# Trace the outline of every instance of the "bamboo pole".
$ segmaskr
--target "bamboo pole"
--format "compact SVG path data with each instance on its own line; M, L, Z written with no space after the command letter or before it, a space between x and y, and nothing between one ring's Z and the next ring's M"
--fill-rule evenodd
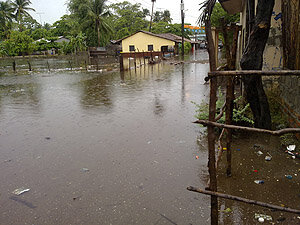
M270 71L252 70L246 70L240 71L242 70L238 70L234 71L213 71L208 73L208 77L205 79L211 79L212 77L231 76L239 76L252 75L271 76L300 76L300 70L288 70L274 71Z
M275 131L268 130L256 128L246 127L239 126L233 125L220 124L220 123L213 122L206 120L198 120L193 123L205 125L211 127L216 127L230 129L240 130L242 131L255 132L268 134L276 136L280 136L289 133L300 133L300 128L287 128Z
M209 186L209 190L217 192L217 179L216 170L215 163L216 165L215 150L215 138L214 127L210 126L207 130L208 130L208 147L209 151L208 156L208 165L210 181ZM216 65L216 61L215 48L211 28L211 24L210 20L205 20L205 29L206 35L208 42L208 47L210 67L210 71L216 71L217 67ZM215 77L210 80L210 89L209 112L209 121L214 122L216 113L216 102L217 98L216 94L217 90L217 81ZM211 225L218 225L218 201L217 196L211 196Z
M244 198L236 196L230 195L212 191L204 190L190 186L186 188L188 189L187 190L203 194L208 195L214 196L222 198L228 199L245 203L249 204L256 205L268 208L291 213L300 214L300 210L287 207L283 207L271 204L258 201Z
M233 78L228 76L227 81L226 100L226 105L225 122L227 125L231 125L232 124L233 110L234 90L234 85ZM227 167L226 172L227 176L231 176L231 172L232 166L231 164L232 160L231 148L232 136L232 130L228 129L227 130L226 141L227 155L226 153L227 159Z

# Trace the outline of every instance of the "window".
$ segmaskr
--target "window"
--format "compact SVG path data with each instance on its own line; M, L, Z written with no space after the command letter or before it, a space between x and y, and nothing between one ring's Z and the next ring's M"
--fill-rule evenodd
M129 51L135 51L135 46L134 45L130 45L129 47Z
M148 51L153 51L153 45L148 45Z

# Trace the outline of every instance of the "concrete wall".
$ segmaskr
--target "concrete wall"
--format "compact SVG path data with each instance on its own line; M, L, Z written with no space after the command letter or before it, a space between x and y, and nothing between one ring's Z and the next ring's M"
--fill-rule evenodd
M125 52L130 52L129 50L129 46L131 45L135 46L136 51L139 50L139 52L144 52L142 51L148 52L148 45L153 45L153 51L161 51L161 46L171 46L175 47L175 42L165 39L147 34L146 34L142 32L139 32L123 40L122 41L122 52L127 53Z

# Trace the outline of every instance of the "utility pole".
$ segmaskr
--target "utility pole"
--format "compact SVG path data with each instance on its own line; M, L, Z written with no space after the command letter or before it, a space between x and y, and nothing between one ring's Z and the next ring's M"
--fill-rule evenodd
M182 55L182 60L184 56L184 5L183 0L181 0L181 13L182 25L181 23L182 27L181 25L182 35L182 53L181 51Z

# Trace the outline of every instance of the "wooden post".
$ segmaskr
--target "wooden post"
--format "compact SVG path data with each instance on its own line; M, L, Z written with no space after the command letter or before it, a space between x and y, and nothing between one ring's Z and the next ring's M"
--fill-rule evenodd
M145 52L143 51L144 64L144 67L146 65L145 56Z
M85 59L85 68L87 72L88 70L87 59L86 61Z
M124 65L122 52L119 57L120 67L120 71L124 71ZM98 64L97 63L97 65L98 65Z
M15 59L12 64L13 64L13 71L16 72L16 64Z
M47 62L48 70L50 73L50 66L48 61Z
M69 63L71 71L72 71L72 64L70 60Z
M190 191L196 192L207 195L216 196L221 198L228 199L245 203L250 204L256 205L272 209L286 212L293 213L300 215L300 210L296 209L291 209L293 208L279 206L271 204L258 201L244 198L236 196L225 194L217 192L214 192L206 190L202 190L198 188L192 187L191 186L186 189Z
M137 68L136 61L136 52L134 50L134 64L135 70L136 72L136 66Z
M226 124L231 125L232 123L233 109L234 89L234 84L233 79L235 78L229 77L227 79L226 104L225 122ZM231 171L231 163L232 159L231 150L232 134L232 130L228 129L227 130L226 140L227 156L227 168L226 172L227 176L231 176L232 172Z
M27 61L29 67L29 71L32 71L31 65L29 61Z
M208 127L208 147L209 151L208 162L210 182L209 189L215 192L217 191L217 186L216 169L215 165L216 161L215 154L215 138L214 127ZM215 48L211 28L211 22L208 18L205 22L205 26L206 36L208 43L208 47L210 67L210 71L216 71L216 61ZM214 122L216 113L216 102L217 98L216 94L217 90L217 79L215 78L210 80L210 89L209 112L209 121ZM218 225L218 200L216 196L211 196L211 225Z

